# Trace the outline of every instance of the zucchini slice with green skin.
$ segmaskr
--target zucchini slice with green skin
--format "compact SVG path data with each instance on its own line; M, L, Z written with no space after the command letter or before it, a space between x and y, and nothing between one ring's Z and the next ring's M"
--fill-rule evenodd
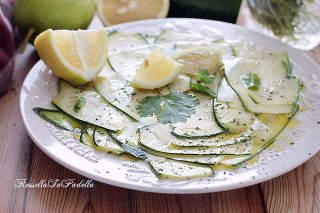
M74 132L78 131L79 132L83 127L83 123L80 121L74 118L59 110L50 109L46 109L37 107L32 109L34 110L33 111L42 118L47 121L56 126L65 130L71 131Z
M124 50L116 53L110 54L109 55L108 61L113 70L117 72L121 77L130 82L135 75L137 69L150 54L155 48L154 46L146 46L140 48Z
M254 59L264 59L271 56L269 55L273 53L269 49L262 47L256 45L250 42L243 41L239 40L228 40L227 42L230 44L233 49L234 55L234 56L239 58Z
M293 78L289 81L284 81L286 77L282 78L283 77L283 73L280 74L275 71L273 72L271 71L277 69L267 69L264 67L273 67L272 64L280 64L269 60L256 60L234 59L225 64L225 76L228 83L242 101L244 107L248 110L252 112L261 113L270 113L275 114L288 113L292 112L293 109L299 95L300 87L300 80ZM258 95L266 99L268 101L263 104L258 103L252 98L254 93L253 91L249 91L241 81L242 76L246 75L251 72L254 72L260 76L260 80L264 79L269 79L269 83L265 80L261 84L260 89L256 91ZM258 92L260 91L268 91L268 95L266 96L265 92ZM276 76L271 74L276 73ZM281 82L284 82L283 86Z
M252 125L251 125L244 131L240 133L223 133L219 135L213 137L191 138L178 136L177 139L171 142L174 145L184 147L208 147L213 146L217 147L230 145L244 142L250 140L254 137L255 137L255 133L254 133L260 126L260 122L256 120L255 120Z
M225 79L223 79L219 87L217 97L214 101L214 114L217 121L222 127L222 128L231 133L237 133L242 132L249 128L254 121L254 115L246 110L243 106L240 100L236 94L227 83Z
M87 128L82 129L80 138L80 142L83 143L83 144L88 146L94 148L95 146L93 139L93 135L95 127L90 125L90 127L85 127Z
M131 81L138 67L151 52L156 47L148 44L148 41L141 33L136 33L112 32L109 36L108 40L109 54L108 62L114 71L118 72L120 76L126 80Z
M115 131L122 129L130 119L126 116L120 111L108 103L93 87L89 86L78 88L73 87L73 86L65 81L61 80L59 81L60 87L60 92L51 102L60 109L69 115L79 120L104 128ZM74 109L75 103L76 105L80 96L85 100L85 104L76 112Z
M193 138L192 137L198 138L203 137L208 137L217 135L223 133L223 128L222 130L215 120L213 114L213 101L212 97L201 93L190 93L195 95L199 101L199 104L196 108L196 112L185 122L171 124L171 130L174 135Z
M168 43L173 45L175 43L173 42L182 41L196 41L203 40L203 37L197 34L195 34L184 32L180 32L169 29L165 29L161 31L161 32L156 38L154 42L154 43L159 44L161 44Z
M272 145L275 141L276 140L270 140L270 141L263 146L262 146L260 150L256 151L257 152L253 154L248 156L235 156L227 156L222 159L219 163L219 164L223 165L236 167L241 165L242 164L255 157L262 152Z
M199 178L208 177L213 175L213 173L212 169L208 166L199 164L184 162L177 161L159 157L157 157L153 159L149 159L149 163L151 167L151 168L160 178L165 179L182 179Z
M124 50L133 49L138 47L142 47L148 45L148 41L147 40L142 34L136 33L127 33L116 31L114 31L108 35L108 44L109 54L114 54L112 53L119 52Z
M191 162L203 164L209 164L207 165L215 164L221 159L224 157L221 155L206 155L208 156L194 155L174 154L158 152L149 148L144 146L138 142L139 140L138 130L140 126L142 125L137 123L133 123L129 125L128 126L128 127L118 132L109 132L111 137L112 137L122 145L127 145L135 147L139 150L143 150L150 154L157 156L163 157L179 161L187 162Z
M119 143L120 147L130 154L145 161L149 163L150 167L155 173L159 177L165 179L169 178L172 179L184 179L205 177L212 176L213 172L210 166L196 163L178 161L170 159L163 157L157 156L147 152L138 145L138 135L136 131L141 124L137 123L133 124L133 123L127 126L129 127L118 132L113 132L109 131L110 136Z
M239 133L244 131L248 129L254 121L254 118L252 114L243 109L243 107L239 108L231 106L230 107L228 103L218 102L215 98L214 105L214 111L215 117L218 123L227 131L231 133Z
M198 163L200 164L211 165L219 163L226 155L198 155L178 154L174 154L159 152L149 148L141 144L138 145L144 150L151 154L158 156L163 157L174 160L186 162Z
M95 145L98 150L107 151L105 152L112 153L118 155L125 152L118 144L114 142L114 140L110 137L108 132L104 129L99 127L96 127L93 133L93 141Z
M139 133L140 137L139 143L149 148L159 152L175 154L181 154L204 155L214 155L212 154L221 155L244 155L251 154L251 150L253 149L253 144L251 140L246 141L242 143L234 144L226 146L214 147L210 146L198 147L186 147L176 146L171 143L177 140L183 140L172 135L169 127L165 125L157 123L152 125L146 126L139 129Z
M152 90L145 90L141 91L129 86L129 82L120 77L116 72L112 70L106 65L104 70L100 72L95 81L94 85L98 92L111 104L120 110L136 120L141 121L145 123L153 123L157 121L155 117L141 118L138 113L136 109L137 106L142 99L148 96L152 96L157 95L157 92Z

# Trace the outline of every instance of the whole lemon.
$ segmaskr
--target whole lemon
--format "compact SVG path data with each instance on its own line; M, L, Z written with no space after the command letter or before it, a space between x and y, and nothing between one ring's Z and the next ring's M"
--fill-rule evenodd
M95 4L94 0L16 0L16 3L14 11L14 21L21 31L26 31L31 28L34 28L37 34L42 32L49 28L54 29L67 29L71 30L82 29L86 29L90 23L92 19L95 12Z

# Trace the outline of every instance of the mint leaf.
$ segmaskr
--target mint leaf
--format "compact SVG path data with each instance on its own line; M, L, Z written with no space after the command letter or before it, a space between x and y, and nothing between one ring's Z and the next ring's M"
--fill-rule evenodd
M255 73L251 73L251 72L247 74L240 77L240 79L243 85L247 88L251 90L258 90L260 86L260 80L259 76Z
M176 92L163 96L159 95L153 96L148 96L141 100L137 107L137 111L141 117L147 117L155 115L158 121L164 124L171 123L181 122L185 122L191 115L195 113L196 106L200 105L199 104L199 100L194 96L188 95L184 93L180 92Z
M79 110L84 106L86 102L85 98L81 97L82 96L77 96L77 101L74 106L73 111L74 109L74 112L78 113Z
M204 69L200 69L198 73L197 72L195 76L197 80L206 84L208 84L212 83L215 78L214 75L211 74L207 71L209 70Z
M193 82L191 84L191 88L197 91L202 93L207 94L213 97L216 97L217 94L218 93L207 86L200 84L202 83L197 83Z

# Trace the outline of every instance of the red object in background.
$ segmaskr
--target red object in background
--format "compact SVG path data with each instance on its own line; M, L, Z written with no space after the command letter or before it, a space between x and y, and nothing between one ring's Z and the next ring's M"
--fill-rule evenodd
M12 26L9 20L11 20L12 16L13 6L14 1L6 1L1 0L0 3L0 95L4 94L9 88L13 73L14 69L14 59L15 51L14 38L14 34Z

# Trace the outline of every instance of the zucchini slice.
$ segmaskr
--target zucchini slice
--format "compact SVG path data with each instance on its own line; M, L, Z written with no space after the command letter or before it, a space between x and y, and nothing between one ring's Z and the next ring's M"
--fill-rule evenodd
M110 136L118 142L121 147L127 152L132 155L148 162L152 170L161 178L165 179L169 178L174 179L181 179L196 178L205 177L213 175L213 171L209 166L196 163L178 161L154 155L151 153L147 152L139 146L138 142L138 138L137 129L142 125L138 123L131 123L128 127L118 132L109 132Z
M148 45L148 41L147 40L142 34L136 33L127 33L116 31L114 31L108 35L108 44L109 54L114 54L112 53L119 52L124 50L133 49L138 47L142 47Z
M131 123L128 127L118 132L110 132L111 137L112 137L122 145L134 147L137 149L135 150L141 150L139 151L132 151L138 153L144 152L142 153L148 153L157 156L163 157L174 160L186 162L190 162L210 165L215 164L216 164L221 160L223 159L224 155L198 155L178 154L174 154L159 152L149 148L139 143L138 142L139 138L138 133L138 128L142 126L137 123ZM143 150L147 152L140 151Z
M249 42L238 40L228 40L228 42L231 46L233 49L234 56L239 58L254 59L264 59L269 56L272 52L268 49L263 47L258 46L251 42Z
M135 74L138 68L148 56L155 48L154 46L148 46L144 47L135 49L129 49L125 50L115 53L109 55L108 61L113 70L117 72L121 77L125 78L125 80L131 81Z
M80 138L80 142L90 147L94 148L95 146L93 139L93 135L95 127L93 126L89 126L91 127L87 127L83 129L82 129Z
M157 157L153 159L149 159L149 163L152 169L160 178L165 179L182 179L199 178L208 177L213 175L213 173L212 169L208 166L194 163L182 162L168 159L159 157Z
M182 154L205 155L214 155L212 154L221 155L246 155L250 153L253 148L253 144L251 140L246 141L242 143L234 144L226 146L221 146L217 147L213 146L191 147L185 147L177 146L173 144L176 140L185 140L176 137L171 134L170 127L162 124L157 123L152 125L146 126L139 129L139 142L143 145L149 148L159 152L177 154Z
M300 84L299 79L284 76L285 71L277 68L277 64L283 66L282 60L277 62L269 60L256 60L234 59L225 64L225 76L228 83L237 94L241 100L245 108L252 112L261 113L271 113L275 114L288 113L292 112L294 106L299 96ZM261 84L259 89L255 91L246 88L241 78L251 73L252 72L256 73L260 78ZM262 103L257 103L254 98L265 101Z
M65 130L71 131L74 132L78 131L79 132L83 127L83 123L76 119L59 110L47 109L36 107L37 108L33 108L33 111L42 118L47 121L56 126Z
M102 128L98 127L94 129L93 136L93 141L95 145L98 150L107 151L105 152L112 153L118 155L125 152L118 144L114 142L112 138L111 138L106 130Z
M172 29L165 29L156 37L155 42L157 44L166 44L166 43L174 45L174 42L181 41L196 41L203 40L203 38L201 35L193 33L184 32L171 30Z
M211 96L207 94L205 94L198 92L189 92L189 94L196 96L199 101L199 105L196 109L196 113L191 116L186 122L181 123L177 123L171 124L172 132L174 135L184 137L191 138L195 138L208 137L215 136L224 132L224 131L216 121L213 114L213 100ZM214 74L215 78L212 83L207 86L213 91L217 91L219 85L222 79L221 71ZM191 80L192 83L196 80Z
M117 31L110 34L108 39L109 51L109 55L108 62L111 65L112 69L119 73L121 77L129 81L132 79L135 74L137 68L150 53L155 47L148 44L148 40L141 34L137 33L131 33L117 32Z
M126 114L138 121L141 121L145 123L152 123L156 122L156 117L141 118L137 112L136 108L139 102L145 97L150 96L157 95L157 92L152 90L142 90L143 92L132 87L128 86L128 82L120 77L116 72L110 69L110 68L107 64L104 70L100 72L95 81L94 85L98 92L111 104Z
M73 86L65 81L61 80L59 82L60 93L52 100L53 104L66 113L71 116L79 120L104 128L115 131L122 129L126 124L128 122L129 118L120 111L111 105L104 99L101 96L93 87L89 85L89 86L78 88L73 87ZM79 97L83 98L85 100L85 104L78 111L74 110L74 106L77 104Z
M199 104L196 109L196 112L185 122L171 124L172 132L174 135L186 137L205 137L214 136L223 133L223 131L217 123L214 118L213 113L213 101L212 97L204 94L198 93L191 93L196 96L199 101Z
M222 128L231 133L237 133L242 132L249 128L254 121L255 120L253 114L247 111L243 106L240 100L235 93L227 83L225 79L223 79L219 87L217 97L214 102L214 114L217 121L222 127Z

